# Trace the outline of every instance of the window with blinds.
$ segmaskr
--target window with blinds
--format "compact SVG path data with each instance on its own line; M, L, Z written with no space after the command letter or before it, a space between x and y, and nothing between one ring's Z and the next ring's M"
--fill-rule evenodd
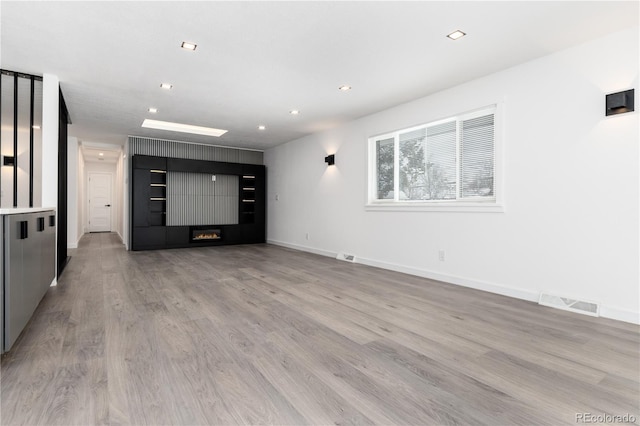
M495 201L494 175L495 163L495 106L477 111L369 139L372 169L370 187L369 203L393 203L464 201Z

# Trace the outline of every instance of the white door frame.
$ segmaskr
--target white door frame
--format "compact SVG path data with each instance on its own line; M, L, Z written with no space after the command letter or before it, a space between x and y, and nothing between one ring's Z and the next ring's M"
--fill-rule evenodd
M105 175L109 176L110 188L110 203L109 228L109 232L112 232L114 227L114 214L117 210L116 204L114 200L114 176L112 172L88 171L87 174L87 199L86 203L87 207L87 231L92 233L90 221L91 217L91 207L90 203L91 199L91 186L90 181L92 176L97 175ZM92 232L98 232L97 230Z

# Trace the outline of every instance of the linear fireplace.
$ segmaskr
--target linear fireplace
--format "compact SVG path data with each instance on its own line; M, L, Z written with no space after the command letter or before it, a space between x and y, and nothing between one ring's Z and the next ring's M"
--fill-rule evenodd
M190 227L191 241L192 243L201 242L206 242L218 240L222 239L221 229L217 228L209 227Z

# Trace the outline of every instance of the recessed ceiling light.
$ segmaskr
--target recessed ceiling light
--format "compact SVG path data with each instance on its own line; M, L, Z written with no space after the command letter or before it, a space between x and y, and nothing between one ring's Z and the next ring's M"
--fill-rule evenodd
M181 47L186 50L190 50L193 51L196 49L197 45L192 43L186 42L182 42Z
M33 125L32 128L37 130L42 128L40 127L42 126L37 125Z
M152 113L156 113L158 112L157 108L150 107L149 109L148 107L148 112Z
M100 152L99 155L100 156L104 156L104 153Z
M145 119L142 124L142 128L148 128L171 131L194 134L218 137L227 132L227 130L198 126L179 123Z
M290 113L292 115L297 115L299 114L299 110L291 110Z
M342 85L344 86L340 86L338 89L342 91L346 91L351 90L352 87L348 85Z
M263 125L259 125L258 128L260 130L264 130L267 128Z
M457 30L447 35L447 37L453 40L456 40L466 35L467 34L459 30Z
M167 89L168 90L172 88L172 84L166 83L161 83L160 87L164 89Z

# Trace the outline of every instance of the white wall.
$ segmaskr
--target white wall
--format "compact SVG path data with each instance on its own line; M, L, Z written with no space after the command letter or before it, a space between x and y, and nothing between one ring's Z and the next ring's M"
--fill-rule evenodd
M67 248L77 248L77 244L79 239L82 234L78 234L79 208L79 172L79 146L78 139L74 137L68 137L67 158L67 170L68 174L67 185L67 238Z
M600 302L603 316L639 323L638 223L639 209L638 112L609 117L604 117L604 93L638 87L638 28L632 28L352 122L331 131L312 135L265 151L268 180L268 241L328 255L343 251L357 255L358 261L530 300L536 300L541 290ZM504 144L504 213L401 212L366 211L366 143L369 136L424 123L489 104L499 101L504 113L502 132ZM323 156L336 152L336 167L326 167ZM446 262L438 261L439 249L446 250Z
M85 227L86 217L85 207L86 199L86 183L85 161L82 150L79 145L78 150L78 173L76 177L78 188L78 201L77 210L78 212L76 225L78 238L77 243L78 243L86 231Z
M43 113L42 136L42 200L40 206L45 207L57 207L58 157L58 137L59 115L59 80L57 76L50 74L43 74ZM34 205L38 205L37 200L34 200Z
M57 76L52 74L43 74L43 103L41 165L41 200L34 199L34 206L49 207L55 208L57 216L58 196L58 165L59 111L59 80ZM52 285L57 285L57 268L58 262L56 262L56 275L53 280ZM58 239L58 228L56 225L56 242ZM56 259L58 258L57 245L56 243Z
M33 207L41 207L42 195L43 170L42 143L43 145L42 137L34 137L34 141L33 176L34 183L33 188ZM34 129L34 134L41 130ZM56 155L56 162L57 160L57 153Z
M123 177L124 161L121 153L116 164L116 170L114 190L115 202L113 211L115 215L115 226L114 231L117 232L123 242L125 241L123 225L124 221L123 216L124 216L123 205L125 191L124 190L124 175Z

